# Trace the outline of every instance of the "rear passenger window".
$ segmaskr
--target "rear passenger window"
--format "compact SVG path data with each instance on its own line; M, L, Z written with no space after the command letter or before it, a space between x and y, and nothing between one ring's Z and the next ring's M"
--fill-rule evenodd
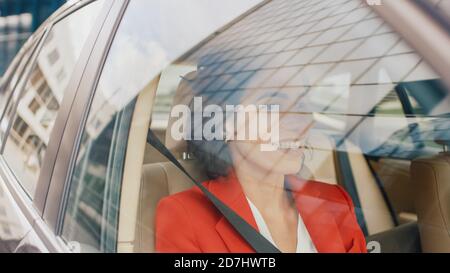
M18 99L18 103L11 103L11 107L2 124L8 128L9 132L3 152L6 160L22 185L30 196L34 195L36 185L57 114L72 73L88 36L102 5L102 1L97 1L75 12L56 24L52 29L44 44L30 73L29 79L24 85L23 91L19 90L14 94Z
M165 67L215 30L224 25L257 2L253 0L247 0L242 4L238 4L243 0L230 0L230 4L223 5L212 1L193 1L163 0L153 1L131 0L105 64L90 110L78 151L74 170L70 180L68 198L64 216L62 235L67 241L78 242L81 246L82 251L121 252L133 252L136 232L135 227L135 216L138 212L140 175L146 147L145 140L149 125L155 87L168 96L161 96L157 103L159 107L154 116L161 114L161 129L166 127L167 111L171 108L173 92L182 80L181 76L195 68L189 65L174 65L167 68L159 80L158 76ZM196 20L191 20L193 14L197 14ZM127 220L119 221L119 215ZM145 238L150 238L151 234L145 234ZM121 204L121 199L129 199ZM126 186L121 180L127 180ZM161 16L166 13L172 16Z
M271 194L272 178L280 183L274 186L285 189L287 178L329 189L342 188L348 195L344 203L327 205L335 196L325 200L326 191L314 190L302 197L299 219L308 220L308 211L321 217L309 217L307 228L311 234L305 252L350 251L355 242L333 228L351 229L361 243L365 239L380 252L432 252L438 249L450 249L448 241L434 239L440 236L447 238L447 230L439 221L440 195L447 193L433 190L434 185L447 183L450 134L450 98L448 89L422 56L417 53L362 0L293 1L289 0L267 1L218 32L214 32L222 23L215 14L217 6L204 7L208 12L187 24L178 24L184 20L171 21L173 15L184 16L198 12L195 0L183 6L175 5L175 1L134 1L130 3L111 49L91 107L70 180L67 207L64 215L63 238L81 243L85 250L131 252L175 252L179 251L228 252L239 243L238 237L228 241L218 235L221 215L203 210L212 206L177 167L147 142L149 127L173 154L181 165L199 182L210 181L208 188L217 190L216 195L242 214L247 203L255 221L258 216L258 205L251 206L251 198L267 189ZM280 134L256 131L250 125L273 118L256 117L255 112L266 112L269 106L279 110L278 123L257 125L267 130L278 127ZM237 177L245 194L226 187L229 177ZM343 209L353 203L355 215L326 218ZM228 21L257 3L248 0L248 6L240 12L231 11ZM243 118L236 117L239 106L249 106ZM159 25L154 29L142 29L142 25ZM267 206L272 200L266 196L260 196ZM264 236L277 242L266 228ZM332 249L344 241L348 242L340 250ZM215 34L197 45L209 33ZM273 205L276 216L283 214ZM190 210L189 201L197 205ZM293 192L303 187L292 187ZM237 107L229 111L227 106Z

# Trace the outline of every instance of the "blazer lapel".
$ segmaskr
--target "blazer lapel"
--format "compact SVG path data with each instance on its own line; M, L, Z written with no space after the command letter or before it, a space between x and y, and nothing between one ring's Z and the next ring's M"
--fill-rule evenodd
M331 211L332 210L330 202L322 198L320 192L316 189L309 186L309 182L300 180L294 177L290 177L287 182L293 194L297 208L303 221L316 248L319 253L341 253L346 251L340 233L339 228Z
M311 182L301 180L295 177L288 177L286 186L292 191L298 211L303 220L311 238L316 248L319 253L339 253L346 252L341 236L339 228L332 213L333 209L334 203L321 197L321 193L314 187L310 187ZM251 210L236 175L232 172L227 178L220 178L209 184L209 190L254 228L259 231ZM215 226L216 230L231 253L255 253L251 247L230 224L225 217L222 216Z

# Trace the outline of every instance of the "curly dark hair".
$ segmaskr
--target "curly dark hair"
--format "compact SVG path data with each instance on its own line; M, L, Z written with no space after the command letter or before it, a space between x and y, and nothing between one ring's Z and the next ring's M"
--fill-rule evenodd
M241 92L250 78L252 77L255 72L250 73L246 72L244 78L238 73L232 77L228 77L226 81L219 76L211 76L211 71L210 67L214 67L214 75L221 74L217 71L224 71L227 67L225 62L223 56L216 59L213 64L209 64L209 67L201 64L208 62L208 57L201 58L197 75L194 79L187 80L195 97L201 97L206 105L217 105L225 109L226 105L235 105L240 104ZM228 143L223 140L207 140L203 138L202 140L192 140L188 141L188 153L192 154L201 164L209 178L214 179L227 176L233 167L233 163ZM211 90L211 85L218 86L228 85L233 87L228 89L219 91ZM194 113L193 106L193 101L191 101L190 106L192 114ZM210 119L203 117L203 125ZM225 116L222 124L225 124ZM192 130L195 128L191 126Z
M228 145L225 141L217 141L219 140L208 141L204 140L200 141L194 141L188 141L188 148L189 152L193 154L197 160L199 160L207 175L211 179L216 179L220 177L226 177L229 173L233 166L232 160Z
M220 177L227 177L233 166L233 163L228 143L224 140L206 140L204 135L202 140L192 140L188 141L188 153L192 154L200 163L210 179L216 179ZM209 92L196 93L196 97L201 97L205 103L204 108L208 105L218 105L223 107L227 104L236 103L229 98L218 99L219 96L215 96L214 93ZM195 111L193 109L193 100L190 105L191 112L192 116L190 120L194 120ZM203 124L205 124L213 117L203 117ZM194 135L194 126L191 126L191 135ZM225 124L226 117L223 118L222 124ZM220 130L223 128L213 128L213 130ZM233 94L233 90L228 93Z

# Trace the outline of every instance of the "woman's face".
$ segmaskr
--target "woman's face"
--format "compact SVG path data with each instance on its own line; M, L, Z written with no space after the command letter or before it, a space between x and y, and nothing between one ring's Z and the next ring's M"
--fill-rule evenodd
M245 91L240 102L243 106L256 105L279 106L279 115L273 127L270 127L271 122L268 123L270 130L278 130L279 142L275 143L259 138L255 141L233 141L229 144L231 153L234 160L234 164L239 164L239 160L245 160L245 163L252 165L258 169L273 174L291 175L296 174L301 170L304 154L304 145L313 122L311 114L303 114L299 113L299 103L304 92L300 92L294 89L285 89L283 90L261 90ZM242 130L248 130L249 124L258 124L259 120L254 116L248 115L246 121L246 127L236 128L237 131ZM274 150L267 151L266 149L262 149L262 144L274 144Z

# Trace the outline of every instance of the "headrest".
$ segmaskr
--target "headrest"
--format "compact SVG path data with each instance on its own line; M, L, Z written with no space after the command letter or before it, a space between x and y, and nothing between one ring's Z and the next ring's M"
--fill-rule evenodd
M197 76L197 72L195 71L189 73L185 76L183 78L176 92L173 102L172 108L178 105L185 105L189 106L195 95L191 87L190 81L194 80ZM169 120L166 135L165 143L167 148L176 156L180 156L187 151L187 143L185 140L179 141L172 138L171 131L172 125L176 122L176 118L169 117Z

